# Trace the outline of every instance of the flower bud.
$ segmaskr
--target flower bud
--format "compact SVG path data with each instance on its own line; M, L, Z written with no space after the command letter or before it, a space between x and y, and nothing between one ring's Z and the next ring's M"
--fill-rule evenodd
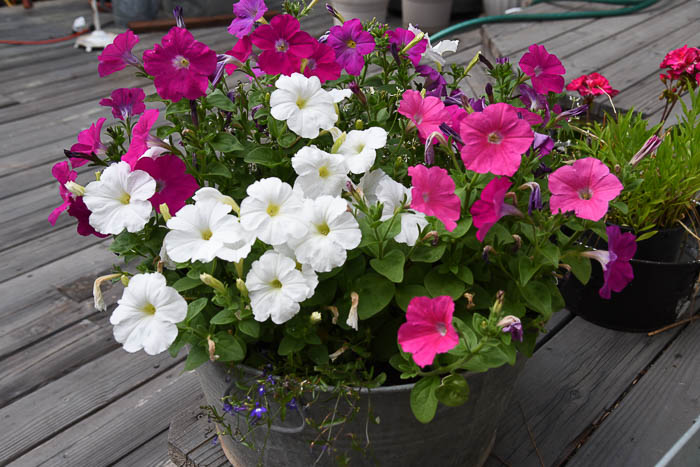
M499 290L496 295L496 300L491 311L497 315L499 315L500 314L502 309L504 300L505 292L501 290Z
M359 86L356 81L352 81L349 85L349 89L353 92L364 106L368 105L367 104L367 100L365 95Z
M482 62L489 70L492 70L494 67L492 63L486 58L487 57L480 52L476 55L478 56L478 61Z
M122 274L120 278L120 280L123 286L127 287L129 283L129 278L126 274Z
M333 145L331 149L331 153L336 155L340 147L345 142L347 135L345 132L342 132L335 140Z
M64 185L66 189L74 195L78 197L84 196L85 192L85 187L82 186L72 181L68 181Z
M335 18L342 23L346 22L345 21L343 17L333 6L326 2L325 6L327 11Z
M357 119L355 122L355 129L358 130L362 130L363 128L363 122L361 119Z
M95 174L96 181L100 181L101 176L101 172L100 171L96 171Z
M640 149L632 158L629 163L631 166L635 166L643 159L648 156L652 155L659 147L663 140L655 135L652 135L643 145Z
M401 55L406 53L412 48L420 42L424 38L425 34L424 32L420 32L419 34L415 35L413 39L407 44L405 45L401 51Z
M186 27L183 16L183 8L180 6L176 6L173 10L173 14L175 18L177 27L185 29Z
M236 281L236 287L242 296L247 297L248 295L248 290L246 286L244 281L240 278L239 277Z
M321 321L322 321L322 316L320 312L316 311L312 312L309 319L312 324L315 324Z
M165 203L163 203L159 205L159 211L163 217L163 218L165 222L169 221L172 217L170 213L168 205Z
M211 275L207 273L200 273L200 280L206 285L223 294L227 291L225 286L222 282L215 278Z

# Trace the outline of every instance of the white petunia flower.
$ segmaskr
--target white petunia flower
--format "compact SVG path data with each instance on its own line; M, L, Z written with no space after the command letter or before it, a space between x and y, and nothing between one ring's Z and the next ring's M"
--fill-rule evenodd
M124 349L128 352L135 352L142 349L149 355L153 355L166 351L178 335L177 323L183 321L187 314L187 303L174 288L167 286L165 277L159 273L148 274L137 274L130 279L129 284L124 290L122 298L118 301L118 305L110 317L110 322L114 327L113 331L116 341L122 344Z
M319 282L317 274L309 264L303 264L298 261L296 257L293 249L286 244L274 246L274 251L275 251L295 261L297 270L300 270L306 281L309 288L309 292L306 297L307 299L312 297Z
M426 50L422 56L420 63L420 65L429 65L438 64L443 67L447 61L443 58L443 54L447 52L456 52L459 44L459 40L445 40L441 41L433 47L429 36L427 33L423 36L427 41ZM410 23L408 29L416 35L420 34L422 31L411 24Z
M323 195L339 196L346 185L348 169L342 156L328 153L319 149L315 146L308 146L300 149L291 160L292 166L298 175L294 185L303 191L305 197L314 198Z
M302 263L311 265L316 272L327 272L345 263L347 255L347 250L357 247L361 240L361 233L358 223L348 210L346 201L338 197L322 196L314 200L306 200L304 208L304 216L307 222L308 232L304 237L289 244L294 250L298 260Z
M290 76L280 76L275 84L277 89L272 92L270 100L271 109L270 113L277 120L286 121L289 129L298 135L305 138L317 138L320 129L328 130L333 127L338 118L335 107L335 103L338 96L330 93L322 88L319 78L314 76L308 78L299 73L294 73Z
M255 320L262 322L270 318L276 324L281 324L289 320L299 312L300 307L299 303L305 300L309 294L309 287L302 273L296 267L295 261L280 253L273 251L267 251L256 261L252 263L251 268L246 278L245 284L248 291Z
M378 201L376 193L379 184L382 180L391 178L382 170L378 169L366 173L362 176L356 188L360 192L361 192L368 204L374 204Z
M255 235L242 227L237 217L229 214L232 207L212 199L198 202L194 205L187 205L180 209L175 217L171 218L166 224L170 231L165 235L164 244L168 256L175 262L196 261L209 262L218 257L227 261L236 262L247 256L255 239Z
M380 127L373 127L366 130L353 130L348 133L345 139L338 149L338 153L344 156L346 164L351 172L355 174L360 174L364 173L370 169L374 163L376 158L376 150L385 146L387 141L387 131Z
M85 188L84 202L91 212L89 219L89 224L102 234L119 234L125 229L129 232L137 232L144 228L152 213L152 206L149 200L156 192L156 182L147 172L139 170L132 171L128 163L120 162L111 165L102 172L100 180L89 183Z
M193 196L194 201L199 202L211 199L230 206L233 208L234 212L239 212L239 207L235 200L229 196L222 194L218 189L211 187L202 187L197 190Z
M278 245L293 239L302 237L306 232L307 228L300 214L303 207L303 199L298 191L293 191L291 186L277 178L273 177L258 180L247 188L248 197L241 202L241 223L247 231L255 232L258 238L269 245Z
M352 91L349 89L330 89L332 90L328 91L332 98L334 103L339 103L343 100L352 96Z
M383 210L381 220L386 221L405 206L410 206L411 200L411 190L387 176L380 181L377 186L376 191L377 200L383 204ZM414 246L422 230L428 225L428 221L423 213L405 210L398 215L401 223L401 231L393 238L396 242Z

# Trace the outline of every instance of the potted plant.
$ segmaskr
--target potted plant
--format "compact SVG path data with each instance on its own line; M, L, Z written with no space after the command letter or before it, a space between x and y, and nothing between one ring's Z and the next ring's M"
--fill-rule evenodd
M52 223L63 210L77 219L80 235L113 236L111 249L123 259L137 262L135 273L116 266L114 273L95 281L95 304L102 310L100 282L120 279L126 287L110 319L116 339L130 352L188 352L185 370L197 369L225 450L234 465L298 465L341 462L357 465L432 462L438 454L424 448L426 440L440 445L440 458L451 465L480 465L486 459L518 371L551 314L565 306L556 282L568 269L581 278L591 266L578 239L586 229L602 229L608 205L623 189L617 177L594 157L566 164L573 156L552 149L557 128L575 113L552 106L563 90L563 65L542 46L533 45L516 66L503 58L494 66L478 55L467 66L435 64L444 47L430 45L423 33L350 19L330 30L323 43L300 30L298 19L314 5L287 4L288 12L260 25L265 6L258 0L241 0L242 11L228 29L238 40L230 51L219 55L191 36L181 17L160 43L137 58L130 52L138 39L128 30L101 54L98 71L104 76L132 66L141 77L152 79L157 92L145 100L141 89L118 89L102 102L117 120L103 132L104 117L83 132L53 171L64 203L49 216ZM467 99L458 86L480 60L488 64L494 82L483 99ZM576 199L561 178L580 180L591 191L604 182L611 190ZM99 169L93 180L78 180L74 169L89 163ZM245 76L243 82L228 82L223 76L237 70ZM619 292L623 278L611 276L605 285ZM617 249L620 229L607 227ZM618 257L609 266L625 267L626 258ZM624 233L624 248L634 244L633 236ZM561 232L565 223L574 233Z
M636 278L630 286L611 300L600 300L595 291L596 284L602 280L602 273L594 270L593 279L585 288L575 279L566 284L567 306L583 317L596 323L623 330L651 331L674 322L684 313L692 312L691 305L700 268L697 246L699 220L696 201L700 186L700 149L695 143L700 136L699 118L700 102L695 68L700 62L700 50L685 47L670 52L660 66L667 69L662 78L666 88L662 95L666 102L660 124L651 126L641 114L634 111L605 116L603 121L585 125L581 137L575 140L574 151L581 157L597 157L619 176L626 189L612 206L608 215L608 222L619 225L637 236L638 246L632 261ZM575 79L567 88L581 93L589 104L596 95L614 96L616 92L601 75L595 73ZM676 123L665 129L664 124L678 101L684 108ZM606 249L605 243L593 234L585 241L592 246ZM689 101L686 105L680 97L689 90Z

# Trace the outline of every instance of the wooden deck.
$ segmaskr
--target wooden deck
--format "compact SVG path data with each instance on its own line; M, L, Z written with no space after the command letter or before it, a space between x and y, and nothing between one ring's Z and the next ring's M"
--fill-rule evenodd
M168 462L168 424L183 408L199 406L200 391L195 374L182 372L183 358L126 353L113 340L107 314L94 312L91 291L93 278L109 270L114 260L105 241L77 236L73 221L65 216L52 228L45 219L59 201L56 185L50 174L51 165L62 158L62 150L75 142L76 134L109 111L96 103L115 88L144 85L126 70L101 80L96 73L97 54L74 50L71 42L37 46L0 46L0 276L0 465L133 466L161 466ZM557 326L545 339L518 382L516 398L503 425L489 466L504 465L653 465L691 425L700 412L700 323L690 325L652 337L605 330L560 313ZM700 4L694 0L663 0L649 10L622 18L494 25L461 34L460 51L451 58L466 63L480 48L493 56L510 55L514 62L531 43L541 43L563 59L569 80L584 72L601 71L621 93L615 101L618 108L636 107L653 117L660 114L658 64L666 50L700 42ZM34 10L0 7L0 39L32 40L67 35L74 16L89 15L86 0L55 0L36 2ZM233 44L224 28L194 30L194 35L221 53ZM200 465L215 465L222 460L216 451L200 452L211 445L202 431L198 450L183 454L201 460ZM302 24L316 35L331 24L328 17L320 13ZM541 12L584 8L584 3L567 1L533 7ZM484 83L483 70L475 70L466 92L482 93ZM160 39L161 34L140 34L139 52ZM688 456L697 462L700 444L696 436ZM115 286L105 297L112 306L122 291Z

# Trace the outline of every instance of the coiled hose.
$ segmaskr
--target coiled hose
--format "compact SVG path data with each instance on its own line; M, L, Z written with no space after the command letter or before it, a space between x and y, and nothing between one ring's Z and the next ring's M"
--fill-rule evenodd
M590 3L600 3L618 5L626 5L622 8L607 10L583 11L575 11L560 13L541 13L523 14L517 13L513 14L489 16L476 18L461 22L442 30L435 34L430 36L431 41L434 43L438 40L471 27L479 26L483 24L505 22L536 21L546 21L589 18L595 18L619 16L635 13L648 7L658 2L660 0L586 0ZM532 4L542 3L547 0L534 0Z

